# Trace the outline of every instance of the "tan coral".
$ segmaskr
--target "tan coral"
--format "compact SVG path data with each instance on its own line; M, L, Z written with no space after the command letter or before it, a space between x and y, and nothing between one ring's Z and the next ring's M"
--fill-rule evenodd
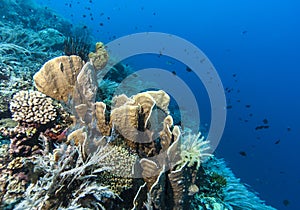
M169 114L169 112L168 108L170 101L170 97L166 92L162 90L157 90L159 91L147 91L146 93L150 94L152 96L156 103L156 106L162 109L165 113Z
M54 58L45 63L39 71L34 75L33 80L34 78L36 88L41 92L57 100L61 100L67 102L69 95L72 94L74 89L76 78L78 74L84 65L84 61L78 56L73 55L71 56L62 56Z
M81 104L86 104L88 107L88 109L91 109L93 103L95 102L96 98L97 89L98 84L96 80L96 75L95 70L93 66L90 62L87 62L82 68L78 75L77 74L76 83L76 89L73 94L72 97L74 104L78 105Z
M94 52L89 53L88 57L89 57L91 62L96 70L100 70L104 68L106 65L108 61L109 57L104 45L102 42L97 42L96 45L96 51Z
M97 120L97 126L102 135L104 135L109 136L111 127L110 126L106 121L105 110L106 112L106 104L102 102L97 102L93 105L95 105L95 113Z
M18 91L13 97L10 104L10 109L13 114L13 120L20 122L31 123L46 124L50 122L55 120L57 115L57 111L53 104L53 100L42 93L38 91Z
M77 147L79 144L83 144L84 141L86 136L84 129L84 127L80 128L82 129L78 129L69 134L67 138L67 142L65 143L70 144L72 140L73 142L74 140L74 143Z
M134 100L129 98L124 94L120 94L122 95L114 96L112 99L112 105L113 109L117 108L125 104L129 104L132 105L134 104Z
M173 119L171 115L168 115L164 120L163 125L163 129L160 133L160 137L162 149L164 151L166 151L170 145L172 140L172 133L171 128L173 125Z
M81 123L82 122L83 124L85 117L85 116L87 112L88 108L87 104L81 104L76 106L75 105L75 109Z
M140 113L143 117L144 119L143 121L144 123L143 127L145 130L148 124L148 121L151 115L153 108L155 105L155 101L151 95L146 92L144 92L133 96L133 100L135 101L135 105L137 105L141 107L141 113Z
M129 140L134 143L138 134L138 130L139 112L140 108L139 106L131 105L124 105L120 107L113 110L112 111L110 117L110 125L114 127L124 138Z
M142 171L142 176L144 180L147 184L149 190L156 181L159 174L161 170L157 164L153 161L149 159L143 158L140 160L140 164L143 170Z

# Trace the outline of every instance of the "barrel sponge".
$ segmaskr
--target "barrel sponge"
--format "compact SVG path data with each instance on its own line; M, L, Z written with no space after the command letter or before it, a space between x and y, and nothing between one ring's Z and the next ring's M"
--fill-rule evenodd
M45 124L55 120L57 116L57 110L53 104L53 100L49 97L42 93L38 91L18 91L13 97L10 104L10 109L13 115L13 120L18 122L22 122L30 124L30 123Z

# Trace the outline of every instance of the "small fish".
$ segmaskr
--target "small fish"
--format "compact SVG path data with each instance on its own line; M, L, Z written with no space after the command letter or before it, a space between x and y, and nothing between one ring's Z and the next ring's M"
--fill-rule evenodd
M287 131L290 132L291 130L291 128L289 127L287 127Z
M173 76L174 75L178 75L176 73L176 71L172 71Z
M279 144L281 140L280 139L276 141L275 144Z
M237 74L234 74L231 76L236 77Z
M249 31L245 30L241 32L243 36L244 35L248 33L248 32Z
M268 120L265 118L264 120L263 118L263 123L266 124L268 124Z
M225 108L230 109L232 108L232 105L229 105Z
M261 126L258 126L254 129L256 130L267 129L271 126L265 125L266 126L262 125L259 125Z
M186 67L186 71L188 72L192 72L192 69L187 66Z
M248 154L244 151L240 151L239 154L242 156L246 157L247 155Z
M261 126L257 126L256 125L255 130L259 130L263 128Z
M248 104L244 106L247 108L250 108L252 106Z
M284 201L283 199L283 204L284 206L288 206L290 204L289 200L285 199Z

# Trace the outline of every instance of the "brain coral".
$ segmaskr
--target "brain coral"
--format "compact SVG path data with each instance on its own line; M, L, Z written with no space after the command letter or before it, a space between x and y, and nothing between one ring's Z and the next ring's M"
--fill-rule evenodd
M49 97L42 93L37 91L18 91L13 97L10 104L10 109L13 115L13 120L20 122L31 123L46 124L51 121L55 120L57 115L57 111L53 104L53 100Z

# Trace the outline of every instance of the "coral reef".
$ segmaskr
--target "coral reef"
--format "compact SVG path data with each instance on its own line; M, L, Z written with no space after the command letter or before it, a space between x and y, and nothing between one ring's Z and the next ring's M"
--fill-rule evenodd
M0 209L159 209L274 209L267 205L241 183L225 165L223 161L208 153L209 143L201 134L192 134L175 124L170 107L170 97L164 90L155 90L142 92L134 91L137 87L131 87L129 83L122 84L122 80L131 73L128 66L121 64L109 66L109 56L102 42L96 43L96 50L87 56L89 46L79 38L73 39L67 30L70 25L46 9L38 8L24 0L20 1L0 1L0 11L6 21L0 23L0 90L1 94L0 113L1 120L0 165ZM102 81L97 81L97 77L107 70L111 70ZM2 119L3 116L18 121L14 124L7 120ZM134 76L136 86L140 83L138 76ZM112 97L118 87L122 92ZM60 56L64 49L66 56ZM35 87L38 91L33 91L33 80ZM34 15L38 10L40 15ZM9 139L9 145L4 143ZM10 10L5 9L9 5Z
M69 95L73 93L74 88L77 75L83 66L85 62L78 56L61 56L52 59L45 63L41 69L34 75L34 79L36 88L43 93L57 100L61 100L67 102Z

